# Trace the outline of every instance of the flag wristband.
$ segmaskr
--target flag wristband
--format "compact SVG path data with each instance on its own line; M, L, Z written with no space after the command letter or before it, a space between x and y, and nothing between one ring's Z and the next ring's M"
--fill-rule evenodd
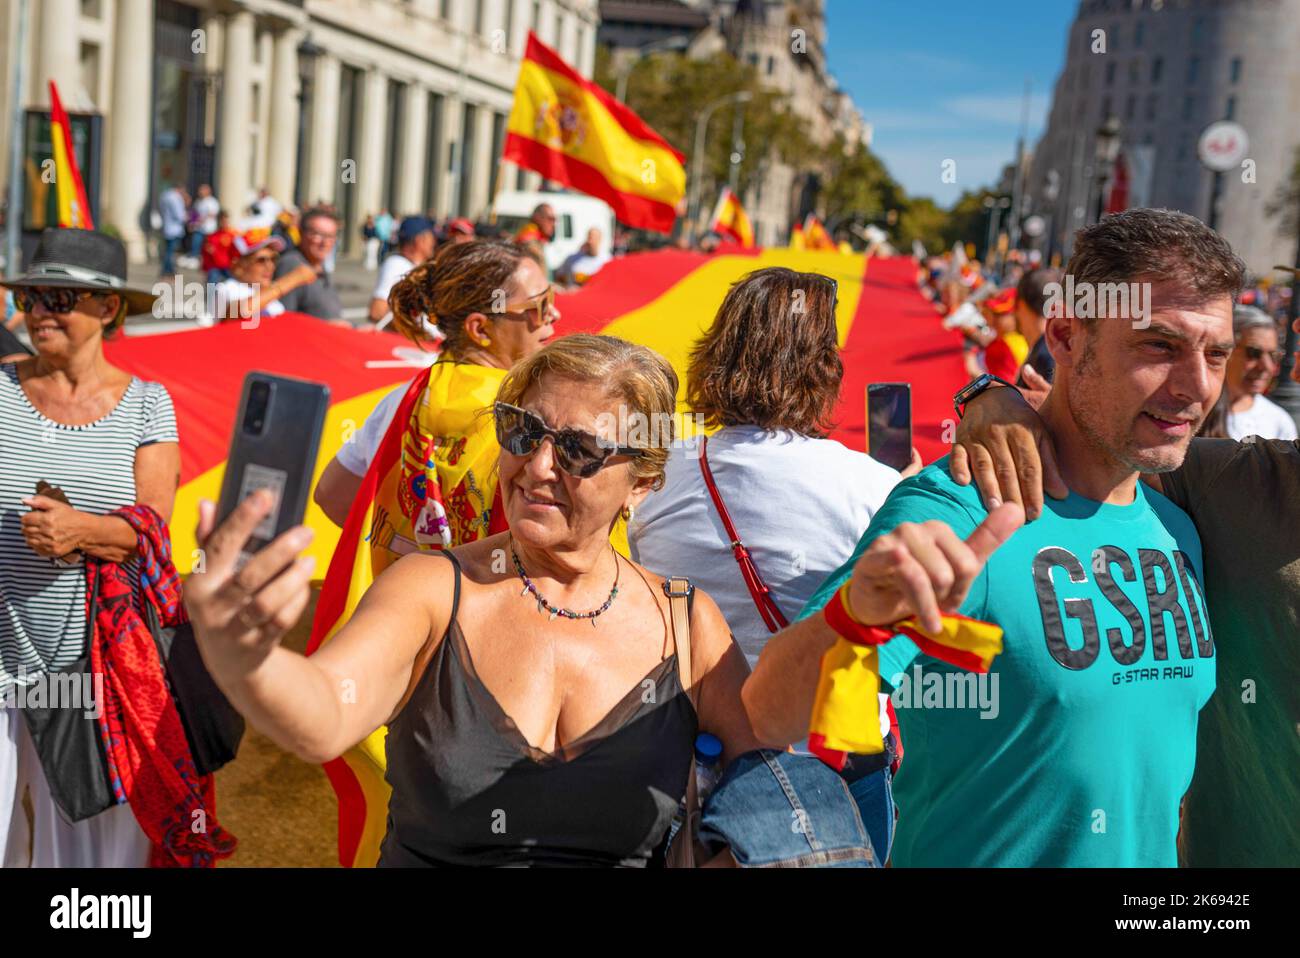
M897 628L863 624L853 616L847 592L852 582L846 582L832 597L823 610L824 621L835 633L845 640L858 645L877 646L889 641L897 634Z

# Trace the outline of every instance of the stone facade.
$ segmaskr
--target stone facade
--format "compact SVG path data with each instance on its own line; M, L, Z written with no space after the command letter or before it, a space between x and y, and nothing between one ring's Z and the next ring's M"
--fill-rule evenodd
M1149 157L1151 172L1147 205L1185 210L1209 222L1214 176L1197 158L1197 144L1203 130L1214 121L1231 119L1248 132L1250 166L1223 174L1217 226L1254 271L1265 272L1274 264L1290 262L1297 242L1264 212L1293 167L1300 131L1294 121L1300 102L1300 62L1295 55L1300 38L1300 0L1084 0L1070 29L1065 67L1057 81L1047 128L1037 147L1029 184L1030 210L1050 219L1054 248L1069 254L1072 232L1095 219L1099 173L1096 157L1096 133L1110 116L1118 121L1124 151ZM1103 37L1106 52L1093 52Z
M25 106L48 108L47 80L55 78L67 109L102 113L104 137L100 225L111 225L123 235L136 262L145 257L148 214L165 184L211 182L222 204L238 215L262 185L281 203L308 204L322 199L338 204L345 216L343 233L351 250L358 251L357 229L366 214L387 207L396 216L428 209L438 215L483 215L490 202L520 59L530 28L587 77L594 67L598 0L29 0L29 50L17 51L17 0L0 0L3 115L12 110L12 58L21 55L26 71ZM504 188L537 188L538 177L507 165L500 180ZM9 127L0 123L0 155L7 156Z

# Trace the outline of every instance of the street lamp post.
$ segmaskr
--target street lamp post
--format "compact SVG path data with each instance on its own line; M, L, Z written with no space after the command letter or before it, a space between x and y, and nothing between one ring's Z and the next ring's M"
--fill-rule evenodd
M24 57L14 56L13 88L14 93L12 123L10 137L9 197L6 226L6 269L11 275L20 272L20 259L22 208L24 110ZM18 35L15 50L26 50L28 24L28 0L18 0Z
M1105 212L1106 189L1118 158L1121 142L1121 131L1119 121L1111 115L1096 134L1097 190L1096 221L1100 222Z
M708 122L712 115L718 108L732 103L739 104L752 100L753 92L742 90L720 98L710 103L701 111L696 127L693 150L692 174L689 193L688 216L693 230L698 224L701 185L704 173L704 146Z
M648 43L634 49L632 54L616 72L616 99L620 102L626 102L626 94L628 81L630 74L640 60L652 53L678 50L682 50L689 46L689 40L682 36L673 36Z

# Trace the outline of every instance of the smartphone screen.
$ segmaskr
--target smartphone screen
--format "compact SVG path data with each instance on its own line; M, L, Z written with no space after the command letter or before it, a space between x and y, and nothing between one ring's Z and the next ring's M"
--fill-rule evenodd
M246 378L234 426L218 510L219 524L246 498L261 488L270 489L276 501L272 510L258 525L244 547L245 557L256 552L277 536L303 521L311 489L325 416L329 403L329 387L324 384L253 371Z
M878 383L868 385L867 394L868 451L873 458L900 471L908 466L911 460L912 432L911 394L910 383Z

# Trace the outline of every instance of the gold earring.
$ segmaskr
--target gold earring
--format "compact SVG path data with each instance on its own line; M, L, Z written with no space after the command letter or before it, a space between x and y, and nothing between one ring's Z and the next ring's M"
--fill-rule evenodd
M629 506L624 506L620 511L620 515L625 522L630 522L635 511Z

